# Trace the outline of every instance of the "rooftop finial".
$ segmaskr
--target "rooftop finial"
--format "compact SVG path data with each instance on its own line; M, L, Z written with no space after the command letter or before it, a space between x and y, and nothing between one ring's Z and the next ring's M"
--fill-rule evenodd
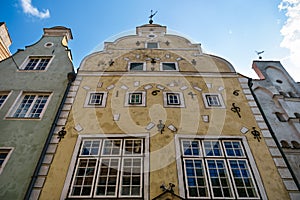
M152 18L156 15L157 11L154 13L153 14L153 10L151 10L151 15L149 16L150 20L149 19L149 24L152 24L153 23L153 19Z
M256 51L256 53L259 57L259 59L262 59L262 56L260 54L264 53L264 51L259 51L261 52Z

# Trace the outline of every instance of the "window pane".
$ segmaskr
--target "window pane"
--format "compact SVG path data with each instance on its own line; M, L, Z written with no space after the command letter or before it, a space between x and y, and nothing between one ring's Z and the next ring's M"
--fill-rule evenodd
M33 70L34 68L37 64L39 60L40 59L30 59L25 68L23 69L26 70Z
M176 64L174 63L162 63L162 69L165 70L176 70Z
M0 149L0 168L2 168L2 166L10 151L10 149Z
M224 144L226 152L227 157L228 156L232 156L239 157L244 156L243 150L240 142L238 141L225 141Z
M107 158L103 159L101 159L99 168L98 179L96 185L96 190L95 195L98 196L116 196L117 194L117 183L118 179L119 163L120 160L117 158L113 159Z
M213 194L214 197L231 197L233 196L229 182L228 172L227 171L224 160L207 160L207 164L209 173L209 177L211 182Z
M13 116L13 117L17 117L21 118L26 117L26 115L31 105L35 98L35 95L25 95L22 100L19 106L15 112Z
M36 66L36 70L45 70L45 69L47 66L50 60L49 58L45 58L41 59L37 67Z
M142 71L144 67L144 63L130 63L130 70L135 71Z
M39 95L36 99L34 104L29 114L29 117L35 118L39 118L39 117L42 112L44 107L47 102L49 96L47 95Z
M102 103L103 97L103 93L91 93L90 95L89 104L92 105L101 105Z
M129 96L129 102L127 103L132 104L142 104L142 93L130 93Z
M104 141L103 149L102 151L102 155L120 155L121 145L121 140L119 139L113 139L109 140L107 139L105 140Z
M185 172L185 176L188 192L188 196L193 197L207 197L208 195L206 180L206 179L204 171L203 164L202 160L190 159L184 159Z
M182 142L182 146L183 154L189 156L187 155L195 156L199 156L200 154L200 141L196 140L185 140L183 141Z
M123 161L122 175L121 186L121 196L141 196L141 189L142 187L141 182L142 175L141 177L142 163L142 159L140 158L124 158Z
M147 48L158 48L158 43L147 43Z
M8 95L0 95L0 109L3 104Z
M221 150L220 143L217 141L204 141L203 143L206 157L207 156L222 156L222 152Z
M72 197L73 196L90 196L91 194L91 189L92 187L95 174L95 170L97 161L96 159L79 159L77 166L77 170L75 173L74 180L71 192Z
M179 94L173 93L167 93L167 101L168 105L180 105L180 99Z
M233 173L234 183L235 183L239 198L240 197L257 197L258 195L255 188L252 177L250 175L250 170L248 167L247 161L245 160L230 160L229 162L231 169L232 175Z
M83 143L81 153L81 155L89 156L90 155L95 156L93 155L98 155L99 153L100 144L100 140L84 140Z
M221 106L219 99L219 96L217 95L206 95L206 99L207 99L208 106Z
M31 58L30 58L28 62L24 68L24 70L45 70L49 63L51 59L51 57L33 57Z
M125 149L124 154L128 155L137 154L141 154L142 150L142 140L138 139L129 139L125 140Z

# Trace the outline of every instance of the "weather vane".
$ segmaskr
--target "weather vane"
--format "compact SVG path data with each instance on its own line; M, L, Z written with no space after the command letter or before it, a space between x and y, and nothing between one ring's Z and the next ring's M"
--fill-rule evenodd
M154 13L153 14L153 10L151 10L151 15L149 16L150 20L149 19L149 24L152 24L153 23L153 19L152 18L156 15L157 11Z
M259 55L265 52L263 51L259 51L261 52L255 51L256 53L259 57L259 59L262 59L262 56Z

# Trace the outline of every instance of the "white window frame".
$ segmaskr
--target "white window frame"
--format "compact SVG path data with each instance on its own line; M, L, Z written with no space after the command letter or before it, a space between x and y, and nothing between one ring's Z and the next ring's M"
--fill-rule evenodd
M225 108L225 105L221 94L217 93L202 93L203 101L206 108ZM219 104L218 106L214 105L209 105L207 98L207 96L217 96Z
M13 147L0 147L0 151L5 150L3 151L7 150L9 151L2 164L0 167L0 176L3 171L8 161L9 160L12 153L14 149Z
M128 91L127 93L126 91L125 98L125 104L123 105L128 106L146 106L146 91ZM131 95L135 93L138 93L136 94L140 93L141 95L141 103L139 104L134 104L129 102Z
M104 107L106 106L107 96L107 92L105 91L88 91L88 93L87 93L84 105L84 107L91 108L100 107ZM90 104L90 100L92 99L90 99L93 94L97 94L95 93L101 93L102 95L102 97L101 104Z
M129 62L128 65L128 71L132 71L137 72L142 71L146 71L146 62ZM130 68L132 63L133 65L135 63L139 63L143 64L143 69L141 70L135 70Z
M169 72L174 71L179 71L178 64L177 62L161 62L160 65L160 71L171 71ZM164 63L169 64L174 64L175 65L175 69L173 70L165 70L163 69L163 65Z
M10 95L12 92L11 91L7 92L9 91L0 91L0 96L4 96L5 94L6 96L3 102L0 106L0 110L2 108L8 99ZM3 97L0 97L1 98Z
M29 56L28 56L22 64L19 69L23 72L24 71L32 72L32 71L36 72L40 72L47 71L47 70L51 63L54 57L54 55L31 55ZM46 67L44 67L46 68L42 70L40 69L36 69L39 64L41 61L41 59L46 59L44 58L50 59ZM27 65L30 61L32 59L39 59L35 66L34 65L34 69L25 69Z
M160 47L159 46L159 42L155 42L151 41L150 42L146 42L145 47L145 48L150 49L159 49ZM157 45L157 47L155 48L149 48L148 45L150 43L156 43Z
M82 144L81 146L83 140L103 140L109 138L114 138L123 140L125 144L125 139L142 139L143 143L143 153L140 155L138 155L143 161L141 165L142 166L141 171L142 169L141 178L141 183L143 187L141 187L141 196L137 197L139 198L143 197L145 200L149 200L149 184L150 186L149 177L150 168L149 147L150 149L149 142L149 134L134 133L136 134L93 134L79 135L75 146L65 181L65 183L61 195L61 199L65 199L69 197L69 192L70 194L69 188L71 188L73 184L73 177L74 169L77 165L78 156L82 149ZM120 156L111 156L101 157L103 156L98 157L95 159L108 158L121 158ZM124 154L122 158L131 158L135 157L130 154L126 155ZM93 188L95 184L97 177L93 180ZM95 158L95 155L90 155L90 158ZM81 197L75 196L71 198L85 198ZM119 188L121 185L121 183L118 183ZM100 198L108 198L103 196ZM102 143L99 145L101 146L104 144ZM91 194L95 194L92 191ZM138 196L132 196L133 198ZM127 196L121 196L126 197Z
M180 108L184 108L185 106L184 96L182 92L174 92L171 91L167 92L163 92L164 107L172 107L175 108L173 107L177 108L175 107ZM169 96L167 95L172 93L178 95L180 102L180 104L170 104L167 102L169 102L168 98Z
M22 91L18 96L13 104L13 105L9 110L7 116L6 114L6 119L11 119L28 120L26 119L35 120L40 120L44 117L43 116L47 109L48 105L51 100L52 94L52 92L28 92ZM26 95L35 95L34 100L30 105L30 106L26 112L25 117L16 117L14 116L19 107L23 100ZM48 96L47 101L44 106L42 110L42 112L40 112L39 117L29 117L29 115L33 109L34 106L37 99L39 95L41 95Z
M246 161L248 167L250 171L250 174L254 183L256 187L256 192L258 195L257 199L262 199L266 200L268 199L266 194L264 188L260 175L257 168L249 146L248 147L247 138L244 136L202 136L197 135L175 134L175 143L176 157L181 159L176 160L178 176L179 190L179 194L181 197L185 197L193 199L198 199L199 197L195 198L189 197L185 188L185 177L183 172L184 168L182 159L187 158L182 155L182 146L181 141L186 140L201 140L201 145L203 145L202 141L211 140L219 140L222 147L224 149L223 142L230 141L240 141L243 149L244 149L244 153L245 157L241 156L242 157L228 157L226 158L224 154L223 157L213 156L204 156L206 155L195 157L190 155L189 158L194 159L202 159L207 160L211 159L216 160L224 160L227 166L230 183L233 186L232 189L234 191L233 198L238 198L236 195L238 194L236 188L234 180L232 180L232 176L233 177L229 163L230 160L241 160ZM203 198L213 198L211 193L209 197L200 197ZM241 197L241 199L256 199L254 198L247 198ZM202 147L200 151L204 151ZM225 152L225 148L224 150L223 155ZM207 190L210 192L210 189Z

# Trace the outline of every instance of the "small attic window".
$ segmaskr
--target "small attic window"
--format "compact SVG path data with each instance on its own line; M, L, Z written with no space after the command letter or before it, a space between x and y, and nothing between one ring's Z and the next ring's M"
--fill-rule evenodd
M146 44L147 46L147 48L153 49L154 48L158 48L158 43L156 42L150 42Z
M283 82L282 80L277 79L276 82L280 84L284 83Z
M286 122L286 120L283 115L282 113L276 112L275 113L275 114L277 118L280 122Z
M288 92L289 96L295 98L299 97L295 94L297 93L292 92Z
M295 117L300 119L300 114L296 112L294 113Z

